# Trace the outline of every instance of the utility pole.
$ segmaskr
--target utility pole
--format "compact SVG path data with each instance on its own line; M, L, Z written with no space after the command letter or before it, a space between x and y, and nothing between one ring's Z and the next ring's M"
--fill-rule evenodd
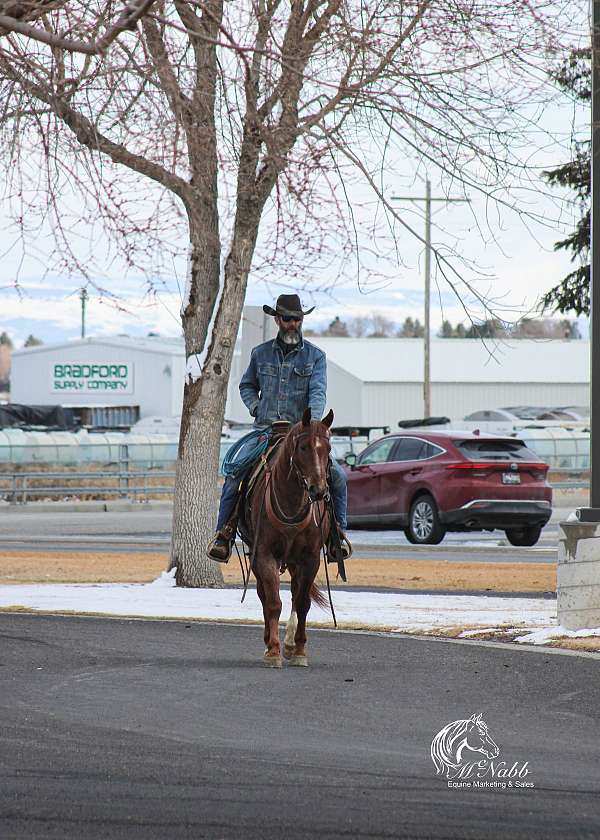
M591 270L590 293L590 498L589 507L578 509L576 513L581 521L600 523L600 0L592 0L592 62L591 165L591 233L590 266Z
M88 294L85 288L82 288L80 292L81 306L81 339L85 338L85 313L86 303L88 298Z
M391 200L404 201L425 201L425 266L424 289L424 367L423 390L424 418L429 418L431 414L431 374L430 355L431 351L430 318L431 263L431 202L460 203L470 203L470 199L441 197L431 197L431 183L427 177L426 184L425 197L399 196L393 196Z

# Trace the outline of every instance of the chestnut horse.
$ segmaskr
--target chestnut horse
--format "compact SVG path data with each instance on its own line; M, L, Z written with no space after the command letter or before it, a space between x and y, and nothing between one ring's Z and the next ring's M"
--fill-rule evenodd
M263 660L267 666L282 667L282 659L279 635L279 622L282 606L280 596L280 572L287 567L291 577L292 609L286 627L283 654L294 666L307 666L306 646L306 618L312 601L323 607L327 601L314 583L319 568L321 548L329 533L330 520L326 502L328 493L327 472L330 449L329 430L333 420L332 410L322 421L311 420L311 411L307 408L301 422L292 426L256 482L246 503L244 518L252 551L252 567L257 583L257 591L263 607L265 652Z

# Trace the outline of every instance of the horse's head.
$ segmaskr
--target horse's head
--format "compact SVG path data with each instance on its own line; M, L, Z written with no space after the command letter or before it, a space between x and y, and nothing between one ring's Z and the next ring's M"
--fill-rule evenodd
M330 428L334 417L332 409L321 421L311 420L311 411L308 407L304 412L301 422L293 426L288 435L288 443L291 448L290 459L290 466L294 466L305 486L312 502L324 498L327 492L327 470L330 451Z
M487 725L482 719L482 713L471 716L467 722L466 737L466 747L470 750L483 753L489 759L496 758L499 754L499 749L497 745L489 734Z

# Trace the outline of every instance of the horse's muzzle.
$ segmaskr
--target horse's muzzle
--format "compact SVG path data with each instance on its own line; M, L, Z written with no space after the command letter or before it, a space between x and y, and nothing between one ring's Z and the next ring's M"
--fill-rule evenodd
M322 487L318 487L317 485L309 485L307 489L310 501L312 502L319 501L325 498L328 494L328 488L326 484Z

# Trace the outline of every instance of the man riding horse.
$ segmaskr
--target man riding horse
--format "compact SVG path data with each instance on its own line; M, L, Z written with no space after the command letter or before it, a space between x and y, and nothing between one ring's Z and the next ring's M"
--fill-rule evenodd
M299 295L281 295L277 298L275 309L265 304L262 311L273 316L278 327L277 337L252 349L249 365L239 384L240 395L254 420L255 429L269 429L273 423L284 421L294 424L300 422L306 409L310 407L312 418L322 417L326 403L326 358L324 352L302 337L303 318L314 310L302 311ZM237 526L237 509L241 475L237 474L226 477L221 494L216 533L207 550L208 556L213 560L226 563L230 557ZM346 535L347 491L345 474L334 458L329 461L329 488L337 523L332 526L330 541L341 547L343 557L348 557L352 549ZM328 551L328 559L332 562L338 559L333 551Z

